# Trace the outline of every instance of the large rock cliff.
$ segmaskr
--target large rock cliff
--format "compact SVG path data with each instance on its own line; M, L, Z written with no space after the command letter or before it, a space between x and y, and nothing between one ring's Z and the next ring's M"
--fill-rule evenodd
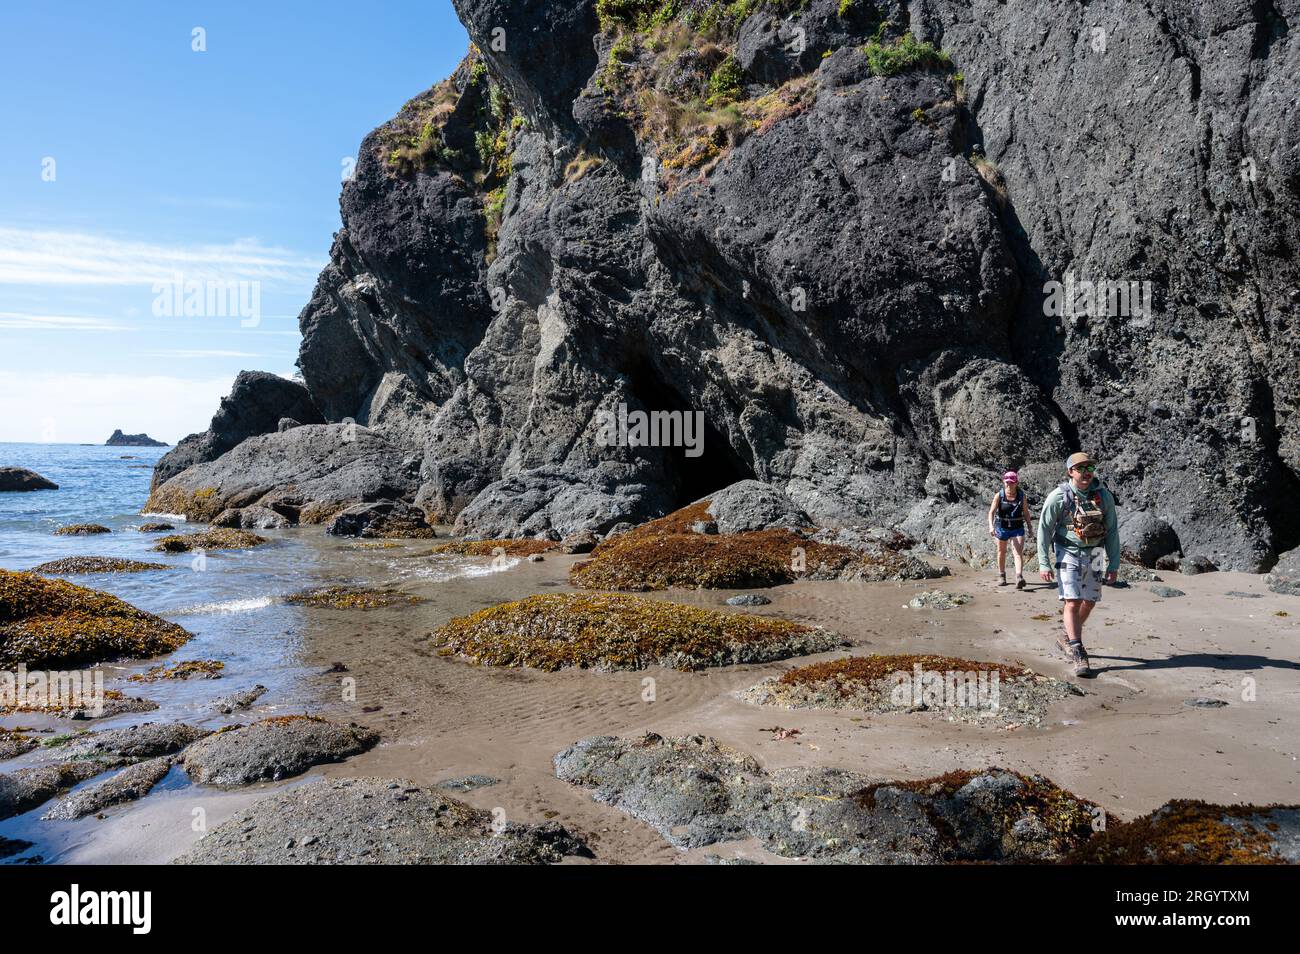
M1297 541L1299 351L1292 320L1300 301L1300 110L1296 110L1300 0L1151 0L1145 4L1059 0L737 0L454 0L475 44L461 67L367 137L341 200L343 225L302 321L300 368L310 407L339 427L273 430L272 413L255 413L264 469L255 485L212 432L191 442L197 467L164 474L155 493L176 510L202 490L206 512L237 491L240 501L283 496L339 453L380 455L367 474L405 474L414 454L418 476L362 481L358 495L401 494L468 534L499 536L596 529L649 518L745 477L776 485L820 524L893 523L957 555L980 547L984 509L1001 470L1015 466L1040 494L1061 478L1066 454L1090 449L1121 499L1125 543L1149 557L1180 549L1228 567L1261 571ZM702 453L609 439L608 415L641 410L702 413ZM345 492L307 511L322 519L347 502Z

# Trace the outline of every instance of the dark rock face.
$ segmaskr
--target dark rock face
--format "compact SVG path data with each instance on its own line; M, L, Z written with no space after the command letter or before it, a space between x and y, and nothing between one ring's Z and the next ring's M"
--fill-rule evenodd
M427 524L423 511L416 507L397 501L384 501L373 503L357 504L339 513L326 527L326 533L334 536L427 538L435 536L434 530Z
M162 447L169 446L164 442L156 440L143 433L130 435L126 434L120 429L116 429L106 442L106 446L135 446Z
M305 385L269 373L245 371L238 375L228 396L224 398L207 431L187 436L171 451L160 459L155 468L153 483L154 488L189 467L216 459L250 437L277 431L282 418L291 418L305 424L324 423L324 419L314 405Z
M415 488L389 488L394 496L477 536L561 535L640 522L747 478L775 487L816 524L898 525L919 541L967 559L988 549L982 517L1002 469L1016 467L1039 498L1064 477L1064 457L1079 446L1094 453L1122 501L1126 544L1144 564L1176 552L1202 555L1223 569L1264 570L1299 540L1300 443L1290 423L1300 401L1295 250L1300 244L1300 131L1293 104L1300 49L1286 38L1295 4L1166 0L1145 8L1035 0L923 0L840 14L837 0L813 0L783 18L758 10L729 39L748 92L799 92L800 100L733 142L719 126L711 163L684 171L652 134L657 116L638 123L608 77L614 35L600 33L590 0L456 0L482 58L458 70L442 140L449 153L468 149L487 104L509 101L509 188L489 197L452 160L398 173L387 159L384 127L368 137L341 201L343 227L302 321L301 370L311 401L329 421L355 420L422 459ZM611 439L603 412L698 413L701 449ZM886 43L906 30L948 52L952 66L874 75L863 47L887 17ZM1060 313L1049 283L1122 282L1118 312ZM689 86L692 51L654 83L661 94ZM303 415L280 406L260 431ZM654 54L622 51L629 72ZM178 448L161 477L185 461Z
M0 468L0 492L17 491L56 490L59 486L33 471L22 468L5 466Z

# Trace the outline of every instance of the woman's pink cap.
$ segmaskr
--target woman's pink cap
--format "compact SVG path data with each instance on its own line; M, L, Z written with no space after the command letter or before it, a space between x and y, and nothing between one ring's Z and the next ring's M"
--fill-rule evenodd
M1018 482L1018 474L1014 471L1008 471L1003 474L1002 479L1005 481Z

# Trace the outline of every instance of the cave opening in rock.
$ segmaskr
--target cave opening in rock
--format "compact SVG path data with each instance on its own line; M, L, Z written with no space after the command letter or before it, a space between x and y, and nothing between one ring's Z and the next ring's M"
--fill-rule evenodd
M663 446L665 477L673 492L674 508L679 508L709 495L738 481L755 477L753 470L735 451L730 443L699 406L687 401L648 360L642 360L628 372L629 387L633 396L647 412L670 412L682 415L684 433L690 434L697 440L698 456L687 453L691 448L680 446ZM689 425L685 424L687 414L694 418Z

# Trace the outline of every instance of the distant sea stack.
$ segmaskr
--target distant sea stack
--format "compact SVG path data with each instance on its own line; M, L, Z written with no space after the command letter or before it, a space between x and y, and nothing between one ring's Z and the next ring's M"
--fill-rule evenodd
M125 434L117 428L106 442L106 446L132 446L165 447L170 445L163 442L153 439L146 434Z
M0 492L15 491L22 491L51 490L58 489L58 485L31 470L15 467L5 466L0 468Z

